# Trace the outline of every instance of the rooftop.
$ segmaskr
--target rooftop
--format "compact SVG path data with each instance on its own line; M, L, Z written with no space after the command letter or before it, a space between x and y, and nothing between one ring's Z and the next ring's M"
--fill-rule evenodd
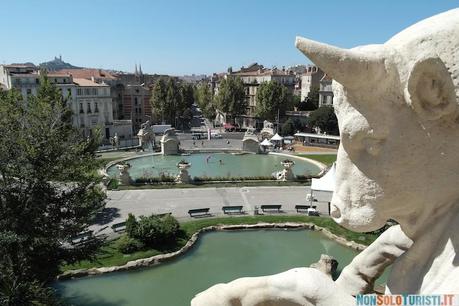
M93 77L96 79L114 80L117 78L109 72L105 70L101 69L88 68L84 68L82 69L62 69L54 72L52 73L63 75L67 75L71 74L74 78L89 79Z
M305 133L295 133L294 136L299 137L305 137L320 138L327 139L340 140L340 136L330 135L321 134Z
M94 81L82 78L74 78L73 81L76 85L84 87L108 87L108 85L106 84L102 84L94 82Z

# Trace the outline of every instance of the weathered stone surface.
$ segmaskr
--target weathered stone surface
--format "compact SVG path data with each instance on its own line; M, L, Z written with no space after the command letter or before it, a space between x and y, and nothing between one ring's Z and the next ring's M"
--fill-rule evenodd
M335 272L336 274L336 272L338 265L338 261L334 258L333 257L326 254L322 254L319 261L310 265L311 268L313 268L317 269L330 277L332 277Z
M276 275L258 278L244 278L225 284L219 284L198 295L192 302L192 306L240 305L244 306L263 305L297 305L355 305L352 294L368 292L374 278L380 275L386 266L394 263L385 293L411 294L418 293L422 294L459 292L459 269L456 258L459 241L459 189L456 184L459 180L459 64L459 8L421 21L398 34L384 44L363 46L348 50L298 37L295 45L334 80L334 107L338 118L341 140L337 161L335 192L332 201L332 216L337 223L355 231L365 232L380 229L390 218L398 221L400 225L388 230L358 256L345 270L336 283L323 273L313 269L295 269ZM304 286L313 282L317 285L313 287ZM281 279L283 286L275 286Z
M175 129L171 128L171 129L166 130L160 141L161 145L161 151L163 155L174 155L178 154L179 150L179 141L175 133Z

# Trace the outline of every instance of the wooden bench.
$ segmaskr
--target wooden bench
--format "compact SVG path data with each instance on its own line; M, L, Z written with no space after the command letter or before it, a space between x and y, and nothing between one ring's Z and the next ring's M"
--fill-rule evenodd
M263 212L268 211L276 210L278 212L282 211L281 210L282 205L261 205L260 207Z
M302 205L296 205L295 208L297 212L297 213L304 212L308 212L308 208L312 208L316 209L317 207L318 206Z
M83 232L75 236L70 239L70 243L73 245L77 245L85 243L90 241L94 239L93 232L92 230L84 232Z
M125 231L126 229L126 223L125 221L123 222L116 223L112 225L111 226L111 227L115 233Z
M210 215L209 212L210 208L201 208L199 209L191 209L188 211L188 215L189 213L190 217L193 217L195 215L206 216Z
M225 215L226 214L242 214L243 212L243 206L223 206L222 209Z

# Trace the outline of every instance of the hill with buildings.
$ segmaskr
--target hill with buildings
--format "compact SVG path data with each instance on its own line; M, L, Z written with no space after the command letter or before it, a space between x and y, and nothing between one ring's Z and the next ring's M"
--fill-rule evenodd
M55 71L65 69L80 69L81 67L74 66L69 63L67 63L62 60L62 56L58 56L60 57L55 57L53 60L39 64L40 69L41 68L44 68L49 71Z

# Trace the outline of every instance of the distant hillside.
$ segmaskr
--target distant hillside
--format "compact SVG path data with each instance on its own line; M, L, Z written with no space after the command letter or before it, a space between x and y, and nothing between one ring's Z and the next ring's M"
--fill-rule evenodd
M74 66L69 63L67 63L63 61L61 56L57 57L55 57L54 60L46 62L39 64L39 67L47 69L49 71L54 71L64 69L81 69L81 67Z

